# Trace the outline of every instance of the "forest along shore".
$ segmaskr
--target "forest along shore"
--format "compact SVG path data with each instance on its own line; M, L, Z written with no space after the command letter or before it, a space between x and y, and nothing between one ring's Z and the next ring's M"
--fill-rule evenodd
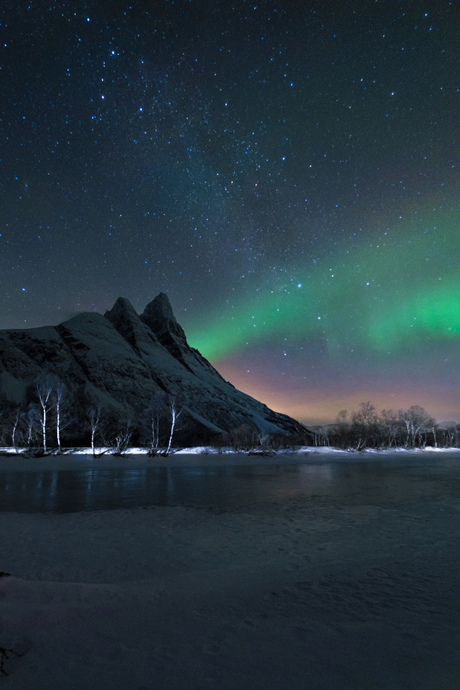
M90 448L78 448L66 449L59 453L51 453L44 456L31 457L25 452L7 447L0 448L0 471L5 470L74 469L90 466L94 468L147 467L159 467L249 465L306 464L337 462L369 462L393 459L403 461L408 460L427 461L438 458L460 457L460 448L456 447L439 448L429 447L412 449L394 448L384 450L366 449L359 451L328 447L305 446L287 451L267 452L237 452L230 449L218 450L206 447L188 448L177 450L167 456L149 456L148 451L142 448L131 448L120 454L111 453L108 448L97 448L94 456Z

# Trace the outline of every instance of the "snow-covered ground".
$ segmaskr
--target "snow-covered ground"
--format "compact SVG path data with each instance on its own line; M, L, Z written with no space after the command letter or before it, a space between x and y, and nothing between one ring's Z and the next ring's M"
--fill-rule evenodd
M458 469L455 463L430 476L407 501L397 494L384 504L368 500L364 492L329 503L312 497L307 503L295 494L284 503L219 514L201 509L166 507L59 514L0 513L0 569L12 575L0 578L0 646L20 652L21 658L9 653L3 667L10 675L0 680L7 690L207 690L443 690L460 688L460 514ZM417 472L411 472L406 481L417 482Z
M258 456L266 463L278 462L285 458L305 459L310 456L314 456L317 461L323 458L329 460L333 457L346 459L352 456L369 460L374 456L379 459L395 455L401 456L410 455L421 455L429 453L450 453L460 450L454 447L447 448L431 447L409 449L402 447L383 449L366 448L360 451L349 449L345 450L328 446L302 446L289 449L270 450L256 449L248 451L236 450L230 447L219 448L203 446L199 447L172 449L168 457L158 455L151 458L157 462L168 462L182 456L200 456L200 462L206 463L208 457L213 456L217 459L223 458L225 464L231 464L234 456L241 458L247 456L253 463ZM82 456L93 456L92 448L83 447L79 448L64 448L62 452L52 451L45 457ZM27 454L27 448L14 448L7 446L0 448L0 462L2 456L20 457ZM141 456L148 456L148 449L141 447L131 447L124 451L120 457ZM106 447L96 447L95 452L96 457L112 456L116 454L113 449Z
M409 450L402 448L380 451L370 449L363 451L344 450L328 447L301 447L291 450L278 451L273 453L247 452L237 452L229 448L219 450L203 447L176 450L167 457L159 456L150 457L144 448L131 448L121 456L113 455L109 449L97 448L95 458L89 448L69 449L62 454L53 454L37 458L24 456L7 448L0 448L0 472L18 469L32 471L36 469L45 470L102 468L107 469L113 468L176 467L255 465L273 465L337 463L358 462L380 462L385 460L394 459L402 462L406 459L413 458L426 459L433 458L435 453L440 457L457 456L460 450L455 448L430 448Z

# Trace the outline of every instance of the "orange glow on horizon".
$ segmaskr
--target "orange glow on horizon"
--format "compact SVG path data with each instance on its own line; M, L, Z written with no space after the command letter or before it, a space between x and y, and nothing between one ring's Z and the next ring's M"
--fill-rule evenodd
M283 389L275 387L274 383L267 377L262 377L258 374L245 371L227 359L213 364L221 375L238 389L265 404L273 410L287 415L307 425L320 425L334 422L339 412L345 409L350 413L359 408L360 403L370 401L379 412L384 409L407 409L413 405L420 405L439 422L450 421L460 422L458 400L440 399L434 395L430 396L430 391L419 387L409 390L405 387L397 391L392 383L391 390L373 391L371 387L347 393L339 390L339 384L334 390L306 388L305 393L298 390L289 391L289 380Z

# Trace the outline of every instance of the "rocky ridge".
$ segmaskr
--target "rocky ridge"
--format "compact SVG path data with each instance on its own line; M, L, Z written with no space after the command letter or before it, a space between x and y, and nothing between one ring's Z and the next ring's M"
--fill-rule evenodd
M138 415L147 408L152 397L159 391L176 396L184 406L196 436L211 437L248 424L263 433L309 437L309 430L289 416L274 412L262 403L243 393L227 382L197 350L189 346L184 331L176 320L167 296L161 292L139 316L127 298L119 298L111 310L103 314L84 312L54 327L0 331L0 379L2 395L8 400L21 403L26 400L28 388L39 378L52 373L60 378L75 397L93 403L101 402L105 407L125 415Z

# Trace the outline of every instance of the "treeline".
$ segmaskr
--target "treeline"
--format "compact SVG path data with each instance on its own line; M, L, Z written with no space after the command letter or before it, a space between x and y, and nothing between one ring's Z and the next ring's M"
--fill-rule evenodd
M37 455L61 451L62 447L89 446L95 454L101 446L119 455L131 447L145 447L151 455L169 454L175 442L182 446L209 445L217 449L227 447L242 451L270 452L310 444L311 436L307 431L304 437L281 434L264 434L253 425L246 423L221 434L206 435L205 430L197 430L196 422L186 406L177 398L162 391L157 392L146 407L130 417L113 407L104 407L100 402L92 400L82 391L70 392L56 375L49 375L36 380L27 390L24 402L20 405L7 401L5 396L0 394L0 446L8 446ZM384 410L379 413L371 402L362 402L358 410L349 415L345 409L340 412L334 424L319 428L314 433L314 445L357 450L368 448L383 449L395 448L460 447L460 423L440 427L434 418L417 404L406 410Z
M72 394L56 375L49 375L38 379L27 389L25 402L20 405L7 401L4 395L0 397L0 445L28 451L37 456L53 451L61 452L63 446L91 446L94 454L99 445L120 454L133 445L140 445L148 449L151 454L169 454L181 415L187 416L186 410L174 396L159 392L153 396L148 406L135 419L111 407L105 407L99 402L91 401L86 395Z
M371 402L362 402L358 410L349 415L346 410L342 410L337 416L336 423L322 429L316 436L317 445L328 445L345 449L362 450L366 448L385 449L401 447L406 448L443 447L460 447L460 424L453 424L445 428L438 425L436 421L424 408L417 405L411 407L407 410L382 410L379 414Z

